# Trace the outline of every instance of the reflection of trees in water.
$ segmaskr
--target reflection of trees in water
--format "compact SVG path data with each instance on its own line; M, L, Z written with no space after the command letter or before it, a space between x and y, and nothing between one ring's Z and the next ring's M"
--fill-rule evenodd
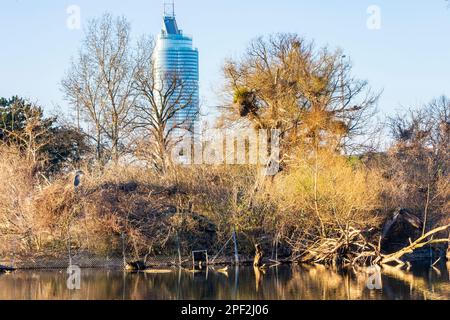
M447 274L442 272L437 269L430 268L426 271L424 276L417 276L412 272L406 272L394 267L385 266L383 269L383 274L392 280L386 282L387 284L384 289L389 298L394 299L394 298L401 299L401 298L408 299L414 298L417 299L436 300L449 299L450 295L450 289L449 278Z
M318 265L312 266L280 266L266 269L264 274L261 270L250 267L230 268L227 276L211 269L208 273L204 272L195 274L176 269L170 274L123 273L122 271L82 270L81 290L68 290L66 284L68 276L65 271L39 271L19 272L0 276L0 299L132 299L136 300L179 299L199 300L204 299L296 299L300 300L323 299L332 300L343 299L347 300L366 299L431 299L450 298L450 288L448 271L444 269L440 276L433 270L425 273L421 271L405 272L395 269L385 268L383 275L383 290L368 290L367 285L368 274L347 271L338 271Z
M371 298L366 285L367 276L360 274L355 275L349 272L343 271L339 272L321 265L315 265L313 266L307 266L297 267L293 273L292 279L288 281L284 289L289 296L294 296L298 299L307 300L315 300L319 299L326 300L352 300L366 298Z

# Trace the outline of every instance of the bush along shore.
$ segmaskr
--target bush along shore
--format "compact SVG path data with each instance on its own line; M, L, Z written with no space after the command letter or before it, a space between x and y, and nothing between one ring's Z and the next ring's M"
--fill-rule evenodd
M450 100L444 96L380 121L376 116L376 107L381 93L375 92L366 81L357 78L349 61L342 61L343 51L315 47L314 42L289 33L254 39L241 57L225 61L222 69L224 105L219 119L209 126L223 132L235 132L234 140L201 141L204 151L198 156L205 158L211 145L223 146L216 162L204 161L195 165L179 165L171 156L175 154L188 156L179 149L180 134L192 128L175 116L190 105L185 100L191 86L174 74L161 79L153 61L154 42L150 38L133 45L129 24L125 18L115 18L107 14L90 22L77 57L69 67L60 84L65 97L77 114L77 120L45 116L42 107L19 96L0 100L0 264L14 261L18 265L42 266L54 259L71 263L77 259L118 261L125 265L157 264L158 258L168 264L192 265L192 252L207 250L209 263L241 261L253 263L258 267L274 263L311 263L340 266L396 265L402 267L415 260L437 261L445 258L449 239L450 209L449 145L450 139ZM264 147L263 137L271 145L269 161L236 161L240 145L246 160L255 159L254 151ZM237 133L238 128L255 131L258 143ZM267 167L276 168L266 176Z
M9 171L9 192L1 194L9 196L11 206L1 208L5 223L1 225L3 240L0 247L2 258L15 259L16 265L31 268L66 266L70 258L86 267L121 267L131 261L143 261L150 266L184 265L192 266L191 251L208 250L210 264L235 263L232 232L236 231L240 263L251 263L255 252L261 261L258 265L278 263L320 263L328 265L361 266L376 264L403 264L408 261L445 259L449 226L443 223L422 235L423 220L410 209L394 209L383 212L377 205L382 199L370 192L381 192L375 188L370 191L359 184L358 193L349 197L350 185L358 182L359 172L341 158L338 164L349 167L342 173L340 186L344 188L349 203L339 203L344 208L348 205L359 205L362 211L347 221L345 216L335 221L336 215L323 215L324 231L320 226L315 210L309 213L300 195L289 189L285 179L293 179L291 175L283 174L254 191L256 171L251 168L195 168L179 169L175 175L161 176L133 166L104 168L101 172L90 172L86 169L76 190L73 184L74 174L64 175L50 182L40 182L30 173L28 166ZM2 149L2 155L8 157L8 166L23 163L18 152ZM329 196L339 201L347 200L336 195L334 190ZM360 183L364 183L369 176L365 173ZM291 201L299 201L296 206L289 205ZM294 208L306 211L299 214ZM366 206L373 200L372 208ZM354 202L360 197L361 204ZM261 249L255 251L255 244ZM21 193L23 198L16 197Z

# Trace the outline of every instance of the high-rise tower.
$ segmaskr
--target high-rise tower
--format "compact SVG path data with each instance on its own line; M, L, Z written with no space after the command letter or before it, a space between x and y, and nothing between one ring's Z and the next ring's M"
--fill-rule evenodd
M177 113L175 117L169 125L171 126L182 123L188 123L191 125L198 120L199 106L199 57L198 50L193 47L193 42L192 37L186 36L178 27L175 15L174 4L172 3L164 7L163 28L157 39L154 56L156 69L161 76L175 74L178 79L183 83L180 100L180 94L174 93L172 98L177 100L180 105L189 105Z

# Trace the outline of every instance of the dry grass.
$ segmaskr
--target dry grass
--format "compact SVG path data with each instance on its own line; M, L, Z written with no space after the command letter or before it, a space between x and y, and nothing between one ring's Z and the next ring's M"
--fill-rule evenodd
M319 248L325 243L337 243L339 248L352 248L355 244L347 243L341 247L340 242L361 241L361 235L372 241L377 236L384 218L389 211L383 196L388 191L387 182L376 167L366 168L361 161L351 161L343 156L321 150L317 157L307 156L296 159L295 163L274 178L261 178L256 168L241 166L201 166L177 169L169 174L161 176L148 169L132 165L107 167L102 170L85 167L81 186L76 193L73 184L73 175L62 175L51 182L37 179L32 164L27 162L14 148L1 147L0 152L0 177L4 183L0 187L0 230L2 237L0 252L4 256L12 252L25 256L66 256L69 236L72 250L90 255L121 256L124 234L126 254L130 258L137 258L149 253L153 255L175 255L178 241L184 255L195 249L206 249L213 251L220 249L235 227L240 236L239 248L242 254L253 253L254 243L262 243L268 253L276 236L281 240L279 251L280 255L291 254L296 257L311 253L311 248ZM441 183L442 194L448 191L448 183Z
M73 184L73 174L63 175L50 182L40 182L33 178L30 167L18 153L4 149L1 154L0 176L9 183L1 188L0 225L2 236L11 240L2 242L0 250L5 254L13 252L17 255L35 255L58 256L67 254L69 237L72 250L94 255L121 255L124 234L127 255L136 258L145 254L163 255L176 253L178 240L183 253L189 253L194 249L209 249L221 245L216 240L217 234L221 240L230 232L229 217L232 213L230 205L233 191L236 187L246 188L243 184L250 177L217 167L205 168L181 168L169 175L161 176L147 169L135 166L112 166L100 170L85 168L81 186L76 193Z
M0 185L0 242L1 240L0 253L9 252L12 250L26 250L33 240L22 238L27 234L32 233L35 225L35 219L29 209L31 198L35 190L36 179L33 174L33 164L24 159L16 148L4 146L0 146L0 181L3 181Z
M275 205L272 221L276 232L279 232L292 249L294 256L299 255L318 245L323 241L333 239L339 242L346 239L350 241L350 235L356 230L366 231L375 228L379 228L384 214L380 209L381 205L380 196L383 180L378 172L374 170L368 170L361 164L352 164L347 158L324 151L317 157L317 168L315 159L305 158L298 162L298 165L287 173L280 175L268 189L266 199L270 198Z
M178 231L183 252L191 250L194 245L212 246L211 234L204 230L209 228L212 234L214 230L207 218L193 212L193 208L185 205L188 201L182 185L175 184L170 177L161 179L142 168L117 166L101 172L87 173L83 178L82 187L75 193L70 179L60 179L37 194L33 202L35 211L45 223L41 226L49 236L45 242L56 249L64 250L69 231L72 239L72 244L76 250L97 254L119 254L122 250L122 235L125 235L127 253L135 258L147 253L158 255L172 253L176 245L176 231Z

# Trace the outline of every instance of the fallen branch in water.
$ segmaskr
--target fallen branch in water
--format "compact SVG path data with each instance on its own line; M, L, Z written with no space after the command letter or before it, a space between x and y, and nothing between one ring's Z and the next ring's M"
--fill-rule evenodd
M397 252L390 254L382 254L380 245L375 245L366 240L363 231L353 228L349 228L345 231L335 232L336 237L322 238L305 248L304 254L299 257L300 262L305 263L330 264L343 266L382 265L394 264L401 267L406 264L401 260L405 255L413 253L416 250L432 244L443 243L449 242L449 239L434 239L434 236L439 233L450 229L450 224L432 230L427 233Z
M381 254L379 247L372 246L374 250L363 251L353 260L352 265L356 265L361 264L362 259L371 259L373 265L386 265L394 263L397 267L401 267L406 264L400 259L408 254L412 254L416 250L422 248L428 245L440 243L445 243L449 242L449 239L434 239L433 236L438 233L445 231L450 228L450 224L448 225L436 228L430 231L413 242L410 242L410 244L404 248L394 253L388 254Z
M433 236L438 233L445 231L450 228L450 224L445 226L434 229L419 238L408 246L394 253L386 255L381 255L380 264L388 264L394 262L401 266L405 264L400 260L404 255L413 253L416 250L428 245L432 244L441 243L445 243L449 242L449 239L433 239Z
M367 241L363 234L363 231L350 227L346 230L340 230L337 232L335 237L323 238L311 245L305 250L305 254L299 260L304 263L329 264L346 266L344 265L351 265L354 261L358 261L361 264L366 264L373 256L373 252L377 250L377 247ZM365 254L369 252L372 254Z

